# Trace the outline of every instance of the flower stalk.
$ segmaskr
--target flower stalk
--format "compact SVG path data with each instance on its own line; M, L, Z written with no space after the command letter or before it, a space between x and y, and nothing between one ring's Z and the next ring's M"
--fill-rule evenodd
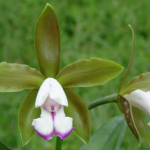
M103 97L91 102L91 103L87 105L87 106L89 110L98 106L101 105L108 103L117 102L117 100L118 94L114 94L110 95Z
M54 150L61 150L62 148L62 141L60 137L57 137L56 140L56 149Z

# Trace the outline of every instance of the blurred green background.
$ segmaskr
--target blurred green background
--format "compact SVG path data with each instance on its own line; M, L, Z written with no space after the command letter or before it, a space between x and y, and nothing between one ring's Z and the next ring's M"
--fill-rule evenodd
M150 71L150 21L149 17L150 11L150 1L148 0L139 1L123 0L115 0L111 1L105 0L38 0L26 0L22 1L18 0L0 0L0 62L5 61L11 63L27 64L31 67L38 69L34 48L34 30L35 24L38 18L46 4L46 3L50 3L53 7L57 15L59 21L61 38L61 69L68 64L81 59L93 57L98 57L115 61L126 68L128 63L131 47L131 32L127 25L130 24L133 26L135 34L135 50L133 62L129 75L128 80L144 72ZM13 150L41 150L39 149L47 150L54 149L56 137L49 141L45 141L35 134L30 142L24 147L22 147L20 135L18 127L18 112L21 104L27 94L28 90L16 93L0 93L0 140L7 145ZM106 95L117 93L121 80L125 71L120 76L114 79L103 86L100 86L88 88L75 88L75 89L87 105L91 101ZM92 119L92 134L104 123L110 118L121 114L116 104L106 104L90 111ZM120 150L125 150L129 149L136 150L147 150L148 148L146 142L142 140L142 144L140 148L138 148L138 143L128 127L127 129ZM70 137L63 140L63 150L76 150L83 144L73 132Z

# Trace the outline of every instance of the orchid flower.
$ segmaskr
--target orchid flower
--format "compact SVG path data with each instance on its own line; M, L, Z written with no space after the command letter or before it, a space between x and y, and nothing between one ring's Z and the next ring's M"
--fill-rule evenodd
M67 98L63 89L59 83L55 79L51 78L47 78L42 84L38 92L36 99L35 106L36 108L39 107L41 108L41 118L35 119L33 120L32 125L38 134L40 136L47 140L51 139L53 134L55 134L61 138L62 139L68 136L74 128L73 126L72 128L72 118L68 117L65 117L64 108L64 106L68 106L68 103Z
M29 93L23 102L20 108L19 115L19 127L22 139L23 145L27 144L30 140L35 131L36 131L39 136L47 140L51 139L54 134L58 136L62 139L70 135L71 131L74 129L75 132L82 141L87 144L90 138L91 124L90 114L88 108L80 97L71 87L87 87L106 84L110 80L118 76L124 68L115 62L98 58L84 59L73 63L68 65L59 72L60 58L60 37L58 21L55 13L51 5L47 4L39 18L36 24L35 31L35 49L39 68L40 72L26 65L15 64L11 64L4 62L0 63L0 92L14 92L21 91L25 89L30 89Z
M150 146L150 138L149 133L146 126L145 122L141 113L140 110L142 111L149 116L150 116L150 98L149 79L150 73L145 73L132 79L127 85L123 87L119 93L119 104L120 108L123 112L124 113L129 127L139 142L139 146L140 144L140 136L142 136ZM149 127L150 123L147 124Z

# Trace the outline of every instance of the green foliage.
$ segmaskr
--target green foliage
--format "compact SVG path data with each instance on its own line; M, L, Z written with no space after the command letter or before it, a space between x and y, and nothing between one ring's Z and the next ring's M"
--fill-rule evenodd
M26 64L34 68L38 69L34 46L34 30L37 19L47 2L51 4L55 10L60 25L61 45L61 58L60 67L61 69L70 63L74 62L81 59L88 59L92 57L97 57L112 60L125 67L127 66L130 54L131 46L131 34L129 29L127 26L130 22L135 32L135 51L130 73L128 78L130 79L144 72L149 72L150 70L149 58L150 54L150 27L149 29L150 22L149 15L150 5L149 0L140 1L122 0L118 1L118 0L109 1L109 6L107 0L103 0L99 1L95 0L62 0L64 1L54 0L49 1L45 0L39 0L33 1L29 0L23 1L16 0L12 1L6 1L0 0L0 7L1 5L0 14L1 14L0 21L0 62L5 61L11 63L15 63ZM45 150L54 149L55 145L55 137L50 141L45 141L34 135L32 139L25 147L22 147L19 131L17 125L17 118L20 106L28 91L24 91L19 93L0 94L0 111L1 113L0 118L1 122L0 129L0 138L2 142L9 146L13 150L17 149L22 150L32 149L31 150L43 149ZM123 74L104 85L90 88L73 88L87 104L96 99L110 94L117 93ZM119 114L121 114L116 104L107 104L90 111L92 120L92 134L110 118ZM128 127L120 149L121 150L126 150L132 148L132 150L137 150L137 141L131 132ZM78 149L82 143L73 132L70 137L63 140L63 150L70 150L70 142L73 150ZM141 146L138 150L149 149L145 142L141 140ZM150 118L146 118L148 123L149 119Z
M85 60L87 59L77 61L77 62L70 64L60 71L56 78L60 83L63 87L88 87L98 85L102 85L106 83L110 80L116 77L122 72L123 68L118 64L112 61L100 59L98 58L92 58L89 60Z
M4 144L0 142L0 149L3 150L11 150L9 148L4 145Z
M79 150L93 150L91 149L98 150L111 150L109 149L115 150L119 150L120 148L121 143L124 135L124 133L126 129L126 124L125 120L123 116L118 116L120 117L115 117L110 119L92 135L91 140L88 146L87 145L83 145Z

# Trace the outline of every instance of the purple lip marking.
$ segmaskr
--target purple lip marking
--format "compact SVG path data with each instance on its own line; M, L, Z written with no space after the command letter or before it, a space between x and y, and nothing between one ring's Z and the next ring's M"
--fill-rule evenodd
M69 136L71 133L75 128L76 127L72 127L70 131L69 129L69 131L64 133L58 132L56 130L54 126L52 127L54 127L52 132L44 135L44 134L41 133L37 130L36 130L34 125L31 126L33 126L35 131L36 131L39 136L46 140L48 140L52 139L52 135L54 134L62 139L63 139ZM54 124L55 114L56 116L55 112L51 112L51 116Z
M61 138L61 139L65 138L71 134L71 133L75 128L76 127L71 127L73 128L69 131L65 133L62 133L55 131L55 134Z
M52 139L52 134L53 136L54 132L53 130L52 133L49 133L45 135L41 133L37 130L36 130L34 126L32 125L33 126L35 131L36 131L39 136L46 140L48 140Z
M44 104L43 107L46 111L47 109L45 105Z
M51 110L54 111L55 106L51 106Z
M61 104L59 107L60 110L61 106Z
M56 115L55 112L51 112L51 114L53 122L54 122L55 116Z

